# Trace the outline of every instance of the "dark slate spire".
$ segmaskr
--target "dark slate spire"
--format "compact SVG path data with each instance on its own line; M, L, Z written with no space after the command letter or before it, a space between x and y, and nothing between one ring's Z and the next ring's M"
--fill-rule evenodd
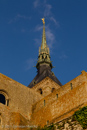
M56 77L51 70L53 68L50 58L49 46L48 48L46 41L45 26L45 18L42 18L43 23L43 27L42 42L40 49L39 47L39 51L38 60L36 66L37 70L37 74L35 78L34 77L33 81L27 86L31 88L35 86L34 85L38 83L42 80L47 77L51 78L51 79L61 86L62 86L62 85L58 79Z

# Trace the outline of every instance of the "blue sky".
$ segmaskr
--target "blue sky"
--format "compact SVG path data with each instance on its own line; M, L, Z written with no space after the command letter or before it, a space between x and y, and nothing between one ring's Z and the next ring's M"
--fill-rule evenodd
M38 53L39 46L41 45L42 35L42 23L41 18L45 16L46 28L46 35L47 43L50 48L50 51L51 59L53 62L53 66L55 66L56 67L52 70L56 76L61 82L63 84L64 84L81 74L82 69L83 70L87 71L87 0L0 0L0 73L1 73L27 86L32 81L35 76L37 72L36 68L32 66L35 66L37 61Z

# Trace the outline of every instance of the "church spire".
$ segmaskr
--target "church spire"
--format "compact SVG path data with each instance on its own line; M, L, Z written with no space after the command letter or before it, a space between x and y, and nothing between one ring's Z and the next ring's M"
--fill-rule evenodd
M40 65L45 64L49 65L51 68L52 70L52 66L53 67L51 62L50 59L49 47L47 45L46 40L45 27L45 18L42 18L43 26L43 30L42 39L42 43L40 48L39 49L39 54L37 63L36 68L39 69Z
M50 59L50 55L49 48L47 45L45 31L45 18L42 18L43 25L43 29L42 40L41 47L39 49L39 53L37 62L36 66L37 70L37 74L30 84L27 86L31 88L35 86L34 85L38 83L47 77L51 78L52 80L61 86L62 85L58 79L56 77L51 70L53 68L52 63Z
M46 39L45 28L45 18L42 18L43 26L43 31L42 40L41 49L43 49L47 47Z

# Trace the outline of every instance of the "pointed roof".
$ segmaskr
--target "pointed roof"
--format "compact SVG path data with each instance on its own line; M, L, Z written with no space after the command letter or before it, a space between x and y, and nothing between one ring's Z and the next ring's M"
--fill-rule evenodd
M50 69L51 68L46 66L44 71L44 66L42 72L41 73L37 73L37 74L30 84L27 86L30 88L34 87L35 85L47 77L48 77L58 84L58 85L62 86L61 82L60 82L54 74Z
M45 28L45 22L43 25L43 31L42 40L41 49L43 49L47 47L46 39Z

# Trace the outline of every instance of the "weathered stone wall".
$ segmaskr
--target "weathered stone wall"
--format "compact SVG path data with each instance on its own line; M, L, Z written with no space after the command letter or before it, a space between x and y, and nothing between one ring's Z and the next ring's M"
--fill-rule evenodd
M1 117L0 122L0 130L4 130L4 128L3 128L5 124L7 126L9 123L10 115L9 108L5 105L1 103L0 104L0 116L1 114L0 119ZM8 127L7 130L9 130Z
M83 71L81 75L80 75L74 79L57 90L56 90L51 94L45 97L40 101L34 105L33 104L32 112L33 110L32 120L34 123L39 125L44 126L47 122L47 121L51 122L55 122L61 120L70 116L80 107L85 105L87 102L87 73ZM73 84L73 88L71 91L70 84L71 83ZM57 100L56 94L58 94L58 98ZM44 99L45 101L45 107L44 104Z
M59 85L51 79L48 77L47 77L33 87L32 88L33 90L39 92L39 91L37 90L42 89L42 96L44 97L50 94L51 92L52 94L52 90L53 88L57 90L57 89L61 87L60 85Z
M6 76L2 74L0 74L0 92L2 95L3 93L5 97L9 100L9 104L8 107L11 111L12 112L18 112L26 118L28 118L29 120L31 113L32 115L31 107L32 109L32 104L33 104L41 99L42 97L40 94L29 88L17 82Z
M46 78L36 85L31 89L13 80L2 74L0 74L0 93L4 95L7 101L8 99L9 101L9 105L7 106L0 103L0 111L2 120L2 124L3 122L8 125L10 120L8 119L12 119L13 123L14 116L16 121L17 116L20 122L20 119L23 119L25 123L28 120L30 120L30 122L36 125L40 125L43 126L47 124L47 122L51 123L54 122L54 123L66 118L72 115L79 107L87 105L87 73L84 71L82 71L82 74L77 77L69 82L63 86L59 87L61 86L58 85L48 77ZM42 88L44 93L42 95L37 92L39 88ZM54 88L56 89L52 92L51 93L52 88ZM72 82L72 90L70 85ZM11 114L14 113L13 115Z
M87 83L87 73L83 71L82 74L77 77L66 84L64 86L60 87L57 86L53 93L52 92L47 96L42 99L33 105L34 107L33 108L33 112L35 112L42 108L43 108L44 104L44 100L45 100L45 104L47 105L52 102L53 102L58 99L58 101L60 97L69 92L71 92L71 88L70 83L72 83L72 90L77 87L85 83ZM45 86L48 84L44 84L47 83L49 80L49 79L48 77L46 81L48 81L46 82L42 84L40 84L44 86L44 88L48 86ZM56 85L54 84L53 83L55 83L54 81L51 85L50 83L50 86L53 86L51 88ZM36 88L37 86L36 90L38 87L39 86L40 88L40 85L37 85ZM57 99L57 95L58 93L58 97Z
M7 106L1 103L0 104L0 130L29 130L29 129L31 126L34 127L34 124L27 119L25 118L27 117L23 117L20 113L16 112L11 112L11 109Z
M71 85L70 85L72 82L72 89L73 89L78 86L82 84L84 83L82 82L87 82L87 72L83 71L82 70L81 75L78 76L64 85L62 86L64 90L63 94L61 91L61 96L65 93L66 93L71 90Z
M59 122L58 122L54 125L56 129L54 130L83 130L82 126L79 124L79 122L73 119L73 116L72 116L68 118ZM87 129L83 129L86 130L87 130Z

